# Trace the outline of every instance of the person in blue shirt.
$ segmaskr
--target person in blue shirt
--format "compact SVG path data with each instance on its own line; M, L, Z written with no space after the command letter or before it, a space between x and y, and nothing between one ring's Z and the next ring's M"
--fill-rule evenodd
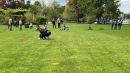
M111 21L110 19L111 29L112 30L113 30L114 22L113 18Z
M119 17L118 24L118 30L120 30L122 26L123 20L120 18Z

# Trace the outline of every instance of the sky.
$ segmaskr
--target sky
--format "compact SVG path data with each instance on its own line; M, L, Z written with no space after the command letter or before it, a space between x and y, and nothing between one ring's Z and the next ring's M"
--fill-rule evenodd
M121 0L120 4L121 2L121 6L119 8L122 12L126 13L130 13L130 7L129 9L130 5L130 0ZM65 5L66 4L66 0L57 0L61 5ZM53 2L53 0L45 0L45 3ZM36 1L38 0L30 0L32 4ZM26 2L27 0L24 1Z
M122 12L126 13L130 13L130 7L129 9L130 5L130 0L121 0L120 4L121 2L121 6L119 8Z

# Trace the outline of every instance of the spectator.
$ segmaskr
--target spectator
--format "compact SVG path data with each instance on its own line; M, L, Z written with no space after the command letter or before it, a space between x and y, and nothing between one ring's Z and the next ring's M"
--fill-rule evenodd
M61 17L61 24L63 24L63 19Z
M33 23L31 21L29 27L30 25L30 29L32 29L33 25Z
M69 30L69 27L64 24L60 30Z
M120 30L122 26L123 20L120 18L119 17L118 24L118 30Z
M14 27L17 27L16 20L14 22Z
M111 29L112 30L113 30L114 22L113 18L111 21L110 19Z
M22 29L22 20L21 19L19 20L20 32Z
M57 20L58 24L58 28L61 28L61 25L60 27L61 23L61 19L59 17Z
M53 28L56 28L55 19L53 17L52 20Z
M117 30L118 19L116 18L114 21L114 30Z
M9 21L9 26L11 32L12 30L12 18L10 18Z

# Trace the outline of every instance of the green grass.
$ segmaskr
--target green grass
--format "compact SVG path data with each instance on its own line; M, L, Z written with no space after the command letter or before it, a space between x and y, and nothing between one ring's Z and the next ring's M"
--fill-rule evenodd
M52 35L50 36L50 40L38 40L39 34L39 32L37 31L32 30L23 28L23 30L19 32L19 28L13 27L13 31L9 31L7 27L8 26L0 26L0 31L1 29L0 36L0 73L130 73L130 25L124 25L122 26L122 30L110 30L110 25L91 25L93 29L94 30L87 30L89 25L85 24L77 24L69 23L65 25L68 25L70 29L69 31L61 31L58 29L54 29L53 30L52 25L48 25L48 29L52 31ZM59 62L60 64L56 66L53 65L54 62ZM104 30L99 30L99 28L104 28Z

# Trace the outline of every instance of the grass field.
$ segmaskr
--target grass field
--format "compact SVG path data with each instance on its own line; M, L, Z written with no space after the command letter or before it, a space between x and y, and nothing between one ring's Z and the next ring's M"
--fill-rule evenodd
M22 31L19 31L19 28L13 27L13 31L9 31L7 27L8 26L0 26L0 31L1 29L0 36L0 73L130 73L130 25L123 25L121 30L110 30L110 25L91 25L93 30L87 30L89 25L85 24L77 24L69 23L65 25L68 25L70 29L69 31L61 31L58 29L54 29L53 30L52 25L48 25L48 29L51 30L52 33L49 40L38 40L39 36L39 32L38 31L34 31L35 27L31 30L32 29L25 29L24 26ZM104 30L99 30L99 28L104 28ZM58 63L55 66L54 63Z

